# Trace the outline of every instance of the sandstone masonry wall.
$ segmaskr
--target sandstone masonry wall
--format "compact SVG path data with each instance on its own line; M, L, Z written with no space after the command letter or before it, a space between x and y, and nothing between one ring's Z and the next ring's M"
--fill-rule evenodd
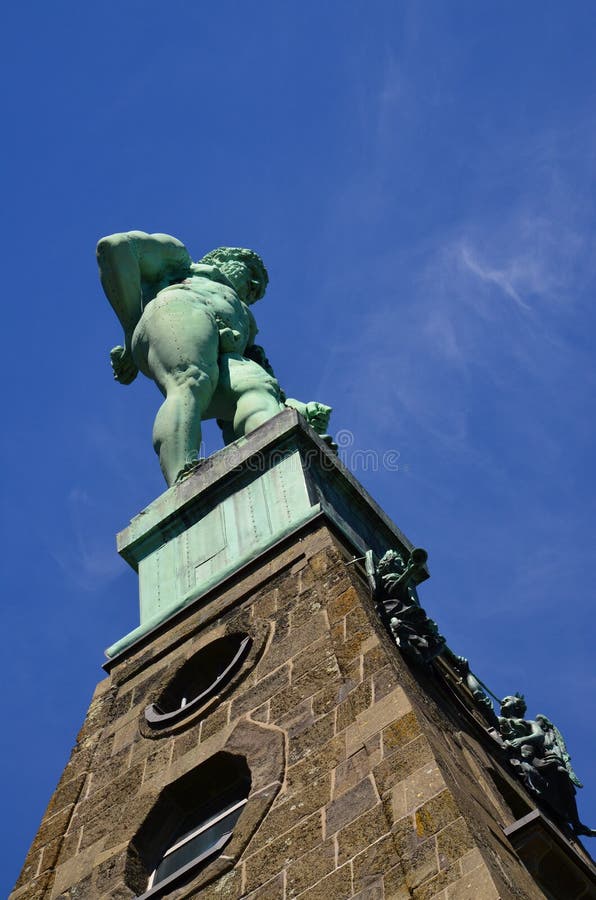
M163 789L223 748L245 749L258 788L250 815L240 817L231 846L189 881L164 894L170 897L329 900L336 898L446 900L543 897L501 831L519 815L511 806L531 807L516 784L497 765L451 704L435 676L411 670L381 627L366 590L354 567L345 564L350 555L326 526L310 527L258 563L238 581L187 610L165 629L115 662L108 678L99 684L71 757L45 815L12 896L13 900L115 900L139 896L146 876L131 864L130 846ZM184 661L202 646L233 628L260 635L261 645L246 675L208 711L174 728L150 735L144 723L144 712Z

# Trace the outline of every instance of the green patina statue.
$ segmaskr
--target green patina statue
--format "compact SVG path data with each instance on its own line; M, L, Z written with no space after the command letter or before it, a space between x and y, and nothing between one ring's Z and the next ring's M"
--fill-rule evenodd
M250 306L264 296L269 277L261 258L252 250L223 247L209 253L194 264L184 244L169 235L134 231L106 236L98 242L97 254L102 286L124 330L124 345L113 348L110 355L115 379L122 384L130 384L139 372L154 380L165 398L154 422L153 441L167 485L172 485L196 465L201 441L201 420L217 418L227 444L247 434L284 409L287 402L262 349L253 342L258 330ZM301 412L318 433L324 434L331 409L322 405L287 401Z
M560 731L545 715L536 715L534 720L525 720L526 704L522 695L507 696L501 702L501 715L497 716L488 694L495 696L471 670L468 660L455 654L439 631L437 624L429 618L419 602L416 589L423 577L428 554L418 547L408 555L389 549L377 563L371 550L364 555L365 567L371 593L381 617L400 650L414 662L428 666L440 655L460 677L460 683L466 687L473 703L488 724L490 734L499 745L509 764L534 799L562 825L569 824L576 835L595 837L596 832L580 821L576 803L576 788L582 787L570 764L570 757Z
M583 787L571 766L570 757L563 738L557 727L545 715L537 715L533 721L524 718L527 707L522 694L504 697L501 703L501 714L497 719L499 731L505 747L510 753L509 761L528 791L558 819L570 824L576 835L596 837L596 831L580 822L575 796L577 787Z

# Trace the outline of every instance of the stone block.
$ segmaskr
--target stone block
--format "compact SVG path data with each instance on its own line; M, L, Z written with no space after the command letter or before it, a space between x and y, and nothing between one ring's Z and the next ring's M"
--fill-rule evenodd
M324 611L320 611L302 626L296 628L289 634L277 643L273 643L259 664L257 670L260 674L264 674L282 665L303 649L326 634L326 623Z
M48 871L40 875L19 888L11 895L11 900L41 900L49 894L50 889L53 879L53 871Z
M361 653L362 637L358 634L354 636L350 636L346 630L346 636L343 643L336 643L335 648L336 658L341 671L345 672L347 666L355 660Z
M294 655L292 662L292 684L315 671L319 673L320 678L335 676L340 674L334 651L327 633L306 649Z
M328 804L331 794L331 775L327 774L314 779L303 789L291 794L279 795L253 839L251 843L251 848L255 849L276 838L292 828L299 822L320 810Z
M483 863L449 885L446 890L447 900L497 900L501 896L495 885L489 872L485 864Z
M269 900L282 900L286 897L285 884L285 872L280 874L255 890L255 891L248 895L243 894L242 897L247 897L247 900ZM216 895L219 899L219 894Z
M338 678L329 683L314 695L312 699L312 707L314 716L317 717L325 715L336 709L337 705L337 700L341 684Z
M419 884L415 890L415 894L416 900L436 900L440 897L443 900L447 900L447 887L457 881L461 876L461 869L459 863L458 862L446 869L440 871L434 876ZM477 898L475 896L474 900L484 900L481 897Z
M398 677L394 667L391 665L387 664L373 673L372 678L374 697L375 701L379 701L392 692L398 687L399 683Z
M335 732L335 709L333 711L317 720L295 736L291 734L288 751L288 760L289 764L293 764L306 755L310 755L332 738Z
M287 664L257 681L253 687L243 691L241 686L237 691L237 695L231 704L231 719L236 718L256 708L269 699L289 684L290 678L290 666Z
M169 764L172 755L174 744L174 740L165 740L151 753L147 757L145 767L143 774L143 781L150 779L161 773L165 773ZM197 735L195 729L194 737L196 742Z
M350 586L336 597L328 600L327 607L327 611L330 623L333 624L342 619L352 610L356 607L359 602L355 589Z
M417 833L422 838L430 836L440 831L460 816L460 812L450 791L444 790L428 800L416 810L415 818ZM436 783L425 781L426 773L429 769L425 768L421 774L420 781L423 790L419 794L432 790Z
M382 796L395 784L425 766L434 764L434 758L429 744L425 736L421 735L388 756L383 758L381 762L375 767L373 772L379 792Z
M199 742L200 728L198 724L182 732L173 737L173 749L169 760L176 761L182 757L197 746ZM144 778L148 778L152 776L146 771Z
M225 873L213 883L202 888L200 894L201 900L237 900L246 895L243 891L243 878L242 867L237 867ZM283 897L283 892L278 896Z
M392 835L388 834L382 837L353 859L353 885L355 893L364 889L372 883L381 879L385 873L396 864L396 850Z
M290 861L297 859L322 842L322 826L321 813L317 812L276 839L269 840L260 850L245 857L246 877L246 888L247 892L254 890L257 886L266 882L273 876L287 867Z
M422 733L420 725L413 709L383 730L382 735L384 755L388 755L398 748L408 743Z
M44 846L65 833L69 825L75 804L71 803L53 815L44 818L37 834L31 846L33 852L39 850Z
M378 803L378 796L371 777L367 777L348 790L330 803L325 812L325 832L328 836L342 828L348 823Z
M371 774L371 763L369 754L364 747L356 753L339 764L335 771L333 790L333 800L341 795Z
M45 816L51 816L62 809L71 806L76 803L81 795L87 777L84 773L65 782L61 783L51 799L46 810Z
M267 701L256 709L251 711L250 718L254 721L260 722L264 724L268 723L270 719L270 701Z
M399 863L386 872L383 879L385 900L411 900L412 894L407 885L404 870L402 865Z
M337 723L337 727L338 731L343 730L353 723L361 713L369 709L372 703L372 689L370 680L362 681L353 688L338 708Z
M318 750L307 756L299 762L289 767L286 774L286 783L288 792L293 793L302 791L318 777L323 777L342 762L346 758L344 737L339 735L334 737Z
M436 838L431 838L419 844L413 849L402 853L401 858L404 868L406 876L406 882L411 889L415 889L436 875L439 871L439 867L437 859L436 842Z
M37 873L40 874L50 869L54 869L63 845L63 838L57 837L45 845L42 850Z
M286 894L288 898L295 897L320 880L335 868L335 849L333 841L326 841L288 865L286 872Z
M382 804L377 804L343 828L337 834L338 866L354 857L388 833L389 828Z
M379 701L375 701L371 707L358 716L358 724L362 735L365 739L380 730L393 721L400 718L411 710L411 704L405 693L401 687L398 687Z
M369 882L366 887L353 896L353 900L383 900L384 896L384 879L380 877Z
M441 869L448 867L466 854L471 849L475 846L471 833L463 817L460 817L450 824L437 834L437 847L439 862Z
M290 622L291 628L297 627L309 621L313 615L320 611L322 606L320 597L318 591L313 587L304 592L301 592L292 605Z
M387 655L385 649L379 643L375 635L376 644L370 647L372 639L368 639L362 644L363 666L363 671L364 677L371 676L387 665Z
M299 895L301 900L341 900L352 897L352 878L350 865L346 864L329 874L316 884Z
M203 743L227 727L230 721L230 703L225 703L220 706L215 708L211 714L201 723L200 742Z
M277 601L278 591L275 587L274 589L268 589L261 593L257 598L252 601L253 618L269 619L277 611Z

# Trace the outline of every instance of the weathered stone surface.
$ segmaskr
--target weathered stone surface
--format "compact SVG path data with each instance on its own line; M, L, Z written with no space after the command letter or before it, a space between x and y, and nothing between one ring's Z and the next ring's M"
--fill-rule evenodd
M414 712L410 711L384 729L382 733L383 749L384 755L388 755L393 751L408 743L422 733L420 725Z
M335 771L333 790L333 800L340 796L370 775L371 765L370 757L366 749L364 748L338 765Z
M381 796L397 782L402 780L426 765L432 765L434 759L430 745L425 736L421 735L408 743L391 755L385 758L374 768L374 776Z
M305 790L315 779L324 775L337 767L346 758L345 747L345 738L339 734L325 744L321 748L287 769L286 781L288 793L298 793Z
M258 846L286 832L301 820L322 809L329 802L331 794L331 777L329 774L317 779L313 779L307 787L289 796L279 797L267 816L257 835L253 839L251 847Z
M356 592L353 587L350 586L336 597L329 600L327 607L327 611L330 623L333 624L346 616L358 603L358 598Z
M351 749L356 750L363 742L377 732L382 731L386 726L410 712L411 708L409 700L401 687L397 687L379 701L374 703L366 710L357 715L355 724L348 729L347 742L348 754Z
M416 810L415 817L417 833L422 838L435 834L459 817L459 810L450 791L444 790Z
M353 858L353 884L355 892L361 891L373 882L377 881L396 863L396 850L392 835L386 835L381 837L364 851Z
M474 842L468 826L461 816L437 834L437 849L440 867L445 868L466 854L467 851L473 848Z
M272 697L289 684L290 676L290 665L285 665L259 681L252 687L244 691L240 688L237 698L232 701L231 708L231 717L236 718L251 710L255 709L265 701Z
M335 868L335 849L333 841L326 841L293 862L287 868L287 875L286 888L288 897L295 897L322 878Z
M247 896L247 900L258 900L281 900L286 897L285 886L285 873L281 873L265 884L261 886Z
M446 894L447 900L478 900L479 897L483 900L498 900L500 895L485 864L483 863L454 882L446 888Z
M389 829L387 821L382 805L379 803L340 830L337 835L338 859L338 865L353 858L366 847L374 843L381 836L385 835Z
M246 858L245 864L246 874L246 888L248 892L253 891L257 886L266 882L282 868L286 868L290 861L300 857L314 847L322 843L322 827L321 814L317 812L278 838L267 842L264 847Z
M378 803L378 796L371 777L367 777L348 790L330 804L325 811L325 831L328 836L338 830L373 806Z
M306 755L315 752L319 747L327 742L335 734L335 709L333 711L317 720L298 734L293 736L289 747L288 760L290 764L293 764Z
M340 900L353 896L352 889L352 878L350 864L345 864L299 895L302 900Z
M469 735L459 735L432 692L432 682L406 666L376 621L367 591L345 562L329 529L309 526L302 541L289 544L199 608L191 609L171 627L112 666L111 676L98 688L87 721L32 848L13 900L128 900L143 891L148 873L138 861L136 889L124 881L128 849L165 787L221 751L249 759L253 790L224 853L171 895L178 898L285 900L295 897L311 900L488 900L507 895L502 885L514 885L517 900L538 899L533 881L506 846L501 825L512 819L504 798L488 803L484 790L498 794L488 768L494 765ZM139 733L144 708L195 651L231 626L241 630L266 629L253 666L221 699L189 722L182 722L168 733ZM55 876L53 893L44 893Z

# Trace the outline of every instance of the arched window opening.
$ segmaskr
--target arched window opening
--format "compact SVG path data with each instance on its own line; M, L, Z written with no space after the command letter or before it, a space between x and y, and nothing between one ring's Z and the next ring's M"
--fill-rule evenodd
M221 752L165 790L134 841L135 850L145 872L145 891L140 899L156 897L179 881L193 877L218 856L232 837L233 830L246 805L251 786L250 773L245 758Z
M161 694L157 701L146 708L145 717L148 724L155 729L171 725L205 704L219 693L237 672L246 658L251 646L251 638L244 633L234 633L215 640L205 646L186 662Z

